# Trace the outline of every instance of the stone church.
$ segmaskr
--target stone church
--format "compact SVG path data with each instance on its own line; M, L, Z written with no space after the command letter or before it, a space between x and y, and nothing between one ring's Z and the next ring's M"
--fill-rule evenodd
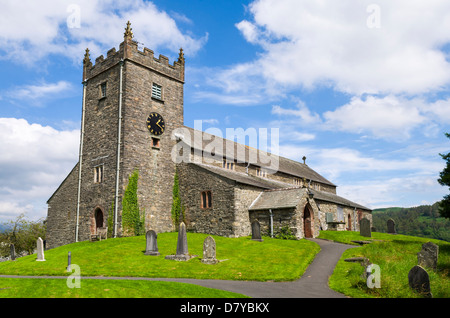
M128 21L122 42L117 50L113 48L92 63L87 48L83 63L83 89L79 161L48 200L47 233L47 247L52 248L74 242L88 240L111 223L114 237L123 235L121 222L122 198L130 176L136 168L139 172L138 187L138 200L140 209L145 212L145 227L159 232L174 231L174 223L171 216L172 194L175 171L178 175L181 201L187 230L230 237L251 235L251 224L255 219L260 222L263 235L276 235L282 229L288 229L298 238L318 236L320 230L359 230L359 221L363 218L372 218L370 209L337 195L335 185L308 166L304 157L302 163L261 151L236 142L184 126L183 113L183 88L185 76L185 61L182 49L177 60L170 64L167 57L160 55L157 59L151 49L139 50ZM277 161L276 169L265 160L261 160L264 156ZM213 139L215 147L211 147Z

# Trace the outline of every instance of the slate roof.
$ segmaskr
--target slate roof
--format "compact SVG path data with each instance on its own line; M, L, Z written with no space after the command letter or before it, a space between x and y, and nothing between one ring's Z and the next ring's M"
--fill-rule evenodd
M259 177L236 171L224 169L220 167L199 163L189 163L189 165L193 165L225 178L236 182L261 188L261 193L255 201L250 205L249 210L262 210L288 208L296 207L302 197L308 195L308 189L301 187L292 187L292 184L288 184L283 182ZM314 199L334 203L345 206L371 211L372 210L359 204L353 202L335 194L317 190L309 189L314 195Z
M336 187L337 186L312 169L306 164L259 150L218 136L213 135L184 126L176 135L182 139L186 144L192 148L202 151L206 149L213 150L215 151L215 155L220 155L242 162L253 164L260 167L270 168L270 165L262 161L261 158L269 158L272 160L278 160L278 168L275 170L281 172L294 176L311 180ZM218 145L222 145L222 149L212 148L213 143ZM195 134L202 134L203 138L199 141Z
M255 210L282 209L280 208L295 208L302 197L307 196L309 191L305 188L285 188L287 189L266 190L261 193L257 199L253 202L249 208L250 211ZM314 199L333 203L354 208L362 209L370 211L371 209L368 208L339 196L335 194L322 191L318 191L313 189L309 189L314 195Z

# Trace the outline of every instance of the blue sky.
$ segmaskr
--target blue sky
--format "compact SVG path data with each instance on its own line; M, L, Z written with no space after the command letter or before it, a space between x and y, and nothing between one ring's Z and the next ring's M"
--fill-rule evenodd
M449 1L327 0L318 1L282 0L236 1L119 0L21 1L3 0L0 18L0 221L13 218L23 212L30 218L46 217L46 201L77 162L81 113L81 64L85 48L89 46L92 60L121 43L126 22L131 21L135 38L140 44L168 57L172 63L177 58L179 48L183 47L186 58L186 79L184 95L185 125L194 127L194 120L203 120L203 129L217 128L225 133L225 128L279 128L279 154L298 161L306 155L308 165L339 186L338 194L371 208L433 204L449 192L436 181L445 163L438 154L449 152L450 142L443 133L450 132L450 5Z

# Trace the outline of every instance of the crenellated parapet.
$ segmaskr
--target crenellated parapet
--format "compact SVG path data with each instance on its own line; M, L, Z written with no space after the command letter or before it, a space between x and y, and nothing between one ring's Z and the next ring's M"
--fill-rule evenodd
M119 50L113 48L108 51L106 58L102 55L95 59L95 64L91 63L89 52L87 48L83 61L83 81L87 80L101 73L122 61L128 60L134 63L136 63L184 83L185 69L185 62L183 50L181 49L177 60L170 64L167 56L161 55L156 59L153 50L145 48L142 51L138 49L138 42L133 39L133 34L130 26L130 22L128 22L124 35L124 41L119 46Z

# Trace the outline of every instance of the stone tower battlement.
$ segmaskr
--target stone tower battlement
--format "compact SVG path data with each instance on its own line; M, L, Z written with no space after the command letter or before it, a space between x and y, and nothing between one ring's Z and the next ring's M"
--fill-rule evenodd
M102 55L101 55L95 59L95 64L92 63L90 58L89 49L86 49L85 55L83 61L83 81L94 77L115 65L124 60L128 60L141 65L178 81L184 83L185 67L185 62L183 50L180 48L178 59L171 64L169 64L169 58L160 54L158 58L155 58L153 50L144 47L143 51L138 49L138 42L133 39L133 34L131 31L130 22L128 21L124 36L124 41L120 43L118 52L115 47L108 50L106 58Z

